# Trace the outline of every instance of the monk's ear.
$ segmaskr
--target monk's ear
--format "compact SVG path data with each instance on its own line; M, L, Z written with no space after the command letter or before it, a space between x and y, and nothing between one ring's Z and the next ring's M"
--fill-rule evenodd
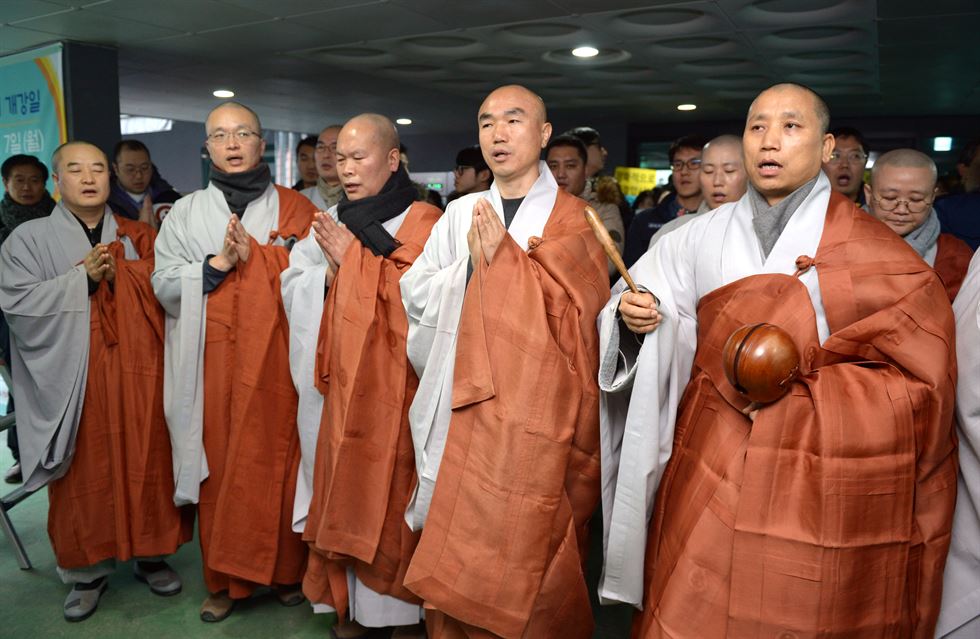
M541 147L542 149L546 147L550 139L552 132L552 126L550 122L545 122L542 128L542 132Z
M390 171L393 172L397 170L399 166L401 156L399 148L396 147L389 150L387 158L388 166ZM406 170L407 172L407 165Z
M865 197L865 201L870 205L868 206L873 206L872 201L872 188L870 184L866 183L863 186L863 188Z
M260 158L265 155L266 146L266 142L264 138L265 137L260 137Z
M833 135L829 133L823 135L822 150L822 162L826 163L830 161L830 157L834 150L836 145L835 139Z

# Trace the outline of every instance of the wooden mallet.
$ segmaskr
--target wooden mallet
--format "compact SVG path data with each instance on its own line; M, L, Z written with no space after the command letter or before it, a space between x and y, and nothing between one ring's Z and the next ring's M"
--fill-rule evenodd
M587 205L585 208L585 216L606 254L612 262L632 293L638 294L639 292L625 265L621 255L617 249L615 244L594 208Z

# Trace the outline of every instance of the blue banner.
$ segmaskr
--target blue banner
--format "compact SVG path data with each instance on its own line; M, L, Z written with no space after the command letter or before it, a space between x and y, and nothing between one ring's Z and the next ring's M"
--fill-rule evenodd
M49 164L53 151L67 139L63 83L62 58L62 44L55 44L40 48L0 57L0 163L15 154L34 155L51 168ZM48 190L54 195L53 182L49 179Z

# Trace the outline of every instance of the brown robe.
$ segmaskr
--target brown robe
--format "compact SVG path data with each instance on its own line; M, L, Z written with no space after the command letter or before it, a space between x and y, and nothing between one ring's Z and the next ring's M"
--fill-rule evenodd
M204 445L211 474L200 486L199 528L206 588L213 594L227 589L231 598L247 598L257 585L301 583L306 559L306 547L299 534L291 531L291 518L300 453L296 421L297 397L288 365L288 329L280 291L279 275L288 265L288 251L282 246L260 243L250 237L251 252L247 262L240 262L207 298L204 364ZM278 236L303 238L308 232L316 208L300 194L277 186L280 207Z
M172 502L173 478L170 441L163 410L163 312L154 295L149 281L154 262L153 247L156 233L150 226L115 215L118 237L127 236L142 259L125 260L123 245L118 240L108 245L118 265L114 284L103 281L91 299L89 364L83 406L73 457L65 475L48 484L49 502L48 530L58 565L63 568L84 568L110 558L121 560L170 554L193 536L193 510L176 508Z
M933 267L945 285L949 301L953 302L965 278L973 253L968 244L951 234L943 233L937 238L937 253Z
M591 637L593 621L583 573L581 544L599 497L598 383L598 338L595 318L609 297L606 258L583 214L585 202L560 190L541 238L531 238L527 253L506 235L489 266L483 260L474 272L464 298L457 345L452 417L428 517L404 584L425 600L431 637L561 637L570 639Z
M906 243L841 196L833 194L816 257L797 261L803 271L815 264L831 336L822 346L817 336L814 311L805 287L793 276L768 274L744 278L707 294L698 305L698 345L691 380L680 403L671 458L658 491L646 556L646 594L633 628L633 638L848 637L931 637L938 612L956 485L956 442L951 421L956 374L953 319L942 283ZM780 325L792 335L802 356L800 377L787 396L761 409L753 422L739 411L748 404L725 379L721 351L729 335L740 325L763 321Z
M321 320L316 365L316 383L325 400L318 437L313 492L304 539L310 543L309 561L304 581L304 592L311 601L332 605L343 619L348 606L346 567L353 567L358 578L373 591L414 603L422 602L401 584L419 537L405 522L405 513L416 479L414 449L407 415L419 381L407 358L406 345L408 326L398 281L422 251L431 229L443 212L431 205L417 201L413 204L394 237L400 245L386 258L375 255L356 240L352 243L329 290Z

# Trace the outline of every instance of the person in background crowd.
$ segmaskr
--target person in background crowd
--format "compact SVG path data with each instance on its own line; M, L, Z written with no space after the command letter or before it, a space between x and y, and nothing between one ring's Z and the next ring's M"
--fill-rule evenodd
M961 152L957 166L964 192L946 196L936 201L935 207L943 233L949 233L963 240L975 251L980 247L980 138L967 144Z
M318 175L316 185L305 189L301 191L319 210L324 211L338 203L343 193L336 166L336 154L337 140L341 125L330 125L323 129L317 139L314 153L316 170Z
M545 160L560 188L584 200L596 211L619 252L623 252L624 232L618 206L614 203L600 200L599 194L593 191L586 177L586 165L587 159L586 148L579 138L571 135L560 135L550 140L545 150ZM610 276L617 272L615 267L610 260L608 265Z
M489 187L492 177L490 170L478 145L461 149L456 157L456 165L454 171L454 190L447 198L447 205L454 200L462 196L470 193L486 191Z
M830 181L833 189L847 197L866 210L867 206L865 199L864 184L864 173L869 151L863 135L856 129L852 127L839 127L830 130L830 134L834 136L835 142L835 147L828 161L821 164Z
M113 151L113 174L110 181L111 189L108 204L114 212L129 219L138 220L157 228L168 213L174 202L181 197L161 175L151 160L149 150L143 142L133 139L126 139L117 143Z
M294 190L301 191L316 186L318 177L317 165L315 155L318 138L313 136L306 136L297 144L296 153L296 160L299 179L292 187Z
M672 170L671 180L675 192L664 199L654 208L639 212L628 229L624 258L627 268L636 262L648 249L652 236L666 223L680 216L697 211L701 204L702 196L699 177L701 161L701 153L705 140L696 136L685 136L674 141L668 151L668 157Z

